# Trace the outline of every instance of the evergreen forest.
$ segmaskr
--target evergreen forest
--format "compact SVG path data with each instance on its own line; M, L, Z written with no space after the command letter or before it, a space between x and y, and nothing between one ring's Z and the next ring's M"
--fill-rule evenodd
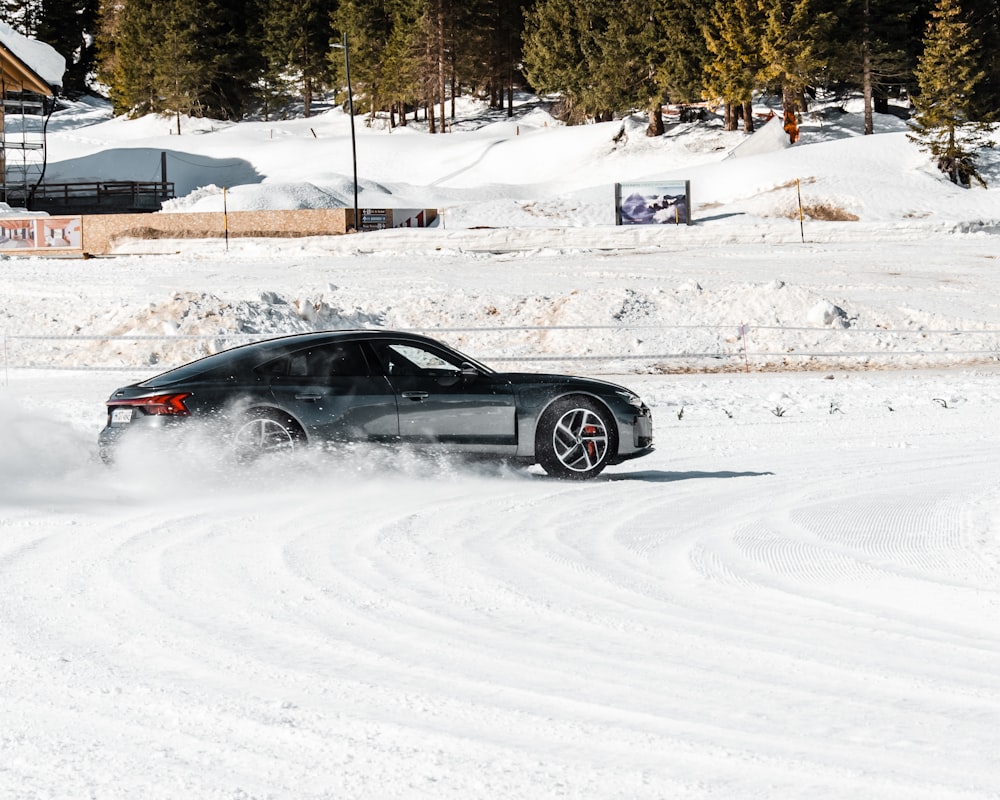
M68 59L64 93L70 95L98 87L112 100L116 113L160 112L231 119L311 115L317 97L346 99L348 58L356 112L385 117L393 127L421 118L433 133L447 131L455 97L471 93L510 113L516 89L560 95L558 114L569 123L601 120L636 111L648 111L650 136L662 132L662 104L689 106L706 102L724 114L727 128L752 130L751 99L767 92L788 116L805 110L817 92L864 96L867 132L873 132L873 112L886 111L892 98L911 99L932 130L938 130L942 105L957 123L986 123L1000 106L1000 0L631 0L627 4L610 0L0 0L0 17L18 31L51 44Z

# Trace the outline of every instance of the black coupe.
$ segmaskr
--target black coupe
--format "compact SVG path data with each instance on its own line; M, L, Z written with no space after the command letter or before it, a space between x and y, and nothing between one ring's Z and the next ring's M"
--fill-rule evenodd
M99 438L101 456L111 462L117 444L152 431L170 429L199 420L218 430L239 458L251 458L262 452L291 448L306 444L367 441L416 445L540 465L549 475L578 479L594 477L608 465L643 455L652 450L652 424L650 410L634 392L615 384L572 376L498 372L438 341L414 334L377 330L315 332L277 338L232 348L114 391L107 403L107 423Z

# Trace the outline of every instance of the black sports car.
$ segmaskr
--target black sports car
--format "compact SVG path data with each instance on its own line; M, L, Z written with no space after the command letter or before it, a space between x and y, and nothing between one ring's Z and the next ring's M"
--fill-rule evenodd
M570 376L497 372L446 345L424 336L390 331L356 330L312 333L282 337L237 347L192 362L144 381L117 389L107 402L108 421L99 438L101 457L110 462L117 443L149 431L171 429L200 420L222 433L238 457L250 458L262 452L307 444L360 441L402 443L539 464L549 475L579 479L594 477L607 466L651 452L652 424L650 410L633 391L607 382Z

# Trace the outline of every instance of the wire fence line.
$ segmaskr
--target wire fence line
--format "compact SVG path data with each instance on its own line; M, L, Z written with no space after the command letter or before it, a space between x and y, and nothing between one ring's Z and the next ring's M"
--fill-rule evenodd
M491 365L558 364L569 370L575 365L596 372L677 372L794 369L837 367L910 368L1000 361L1000 328L959 329L823 327L738 324L688 325L627 324L619 325L487 326L439 327L409 331L442 338ZM97 334L37 334L0 332L0 356L5 374L14 370L141 371L170 368L235 345L273 338L281 331L250 333L242 332L105 335ZM582 347L579 337L565 334L588 333Z
M737 330L740 326L734 323L723 324L661 325L656 324L611 326L607 325L571 325L436 327L432 329L393 329L413 333L491 332L546 331L582 331L595 330L618 331L663 330ZM89 335L77 334L54 335L48 334L0 334L1 338L29 340L88 340L131 341L154 340L212 340L220 338L238 340L256 341L283 335L279 332L255 333L221 332L217 334L136 334L125 336L94 334ZM1000 329L929 329L925 328L901 329L875 328L747 325L753 331L799 331L842 334L975 335L1000 336Z

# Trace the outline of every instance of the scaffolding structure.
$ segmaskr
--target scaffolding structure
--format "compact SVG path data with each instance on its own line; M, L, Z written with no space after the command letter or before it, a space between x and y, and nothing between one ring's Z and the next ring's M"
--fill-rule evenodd
M12 206L27 207L35 187L43 177L46 161L46 146L45 125L49 108L48 104L53 101L54 91L36 72L8 48L0 44L0 201Z
M45 115L46 105L44 96L29 92L5 92L0 103L0 165L2 169L2 182L0 186L0 200L11 206L27 207L34 189L43 176L46 159Z

